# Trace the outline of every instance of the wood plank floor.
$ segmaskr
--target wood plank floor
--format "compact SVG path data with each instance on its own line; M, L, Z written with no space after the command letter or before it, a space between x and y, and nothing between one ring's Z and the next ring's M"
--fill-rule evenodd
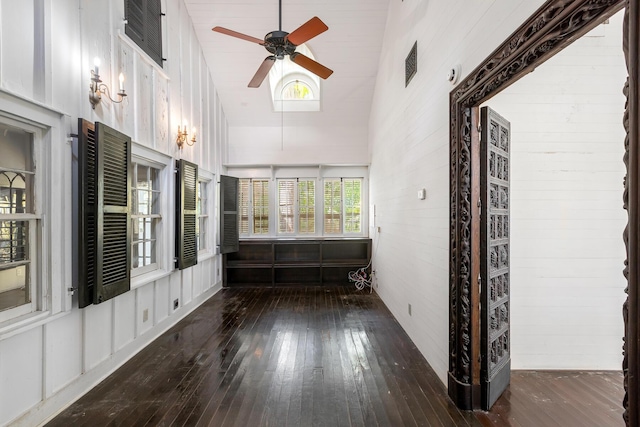
M49 426L277 426L580 426L620 426L621 377L619 373L578 375L571 373L514 373L511 387L490 413L459 411L449 400L444 386L376 294L370 294L343 287L292 287L229 289L221 291L143 350L117 371L51 421ZM576 391L593 396L586 400Z

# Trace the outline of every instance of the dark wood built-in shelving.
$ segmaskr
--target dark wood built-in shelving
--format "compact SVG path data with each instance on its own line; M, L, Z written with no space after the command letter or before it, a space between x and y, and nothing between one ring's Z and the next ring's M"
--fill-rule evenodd
M328 285L349 285L348 273L368 265L371 255L371 239L365 238L341 239L284 240L280 239L268 240L248 240L240 241L240 251L224 255L224 287L251 286Z

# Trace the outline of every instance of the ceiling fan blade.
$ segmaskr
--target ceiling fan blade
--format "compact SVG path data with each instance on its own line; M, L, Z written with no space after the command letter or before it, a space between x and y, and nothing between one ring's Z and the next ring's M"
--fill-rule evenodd
M260 39L241 33L222 27L217 26L213 28L212 27L212 31L221 33L227 35L245 40L251 42L263 45L264 41Z
M289 56L293 62L299 65L315 74L324 79L328 78L333 72L332 70L326 67L312 59L300 53L295 52Z
M297 29L290 33L286 38L289 42L297 46L328 30L328 26L321 20L317 17L313 17L308 21Z
M275 63L277 57L273 56L267 56L248 85L248 87L253 88L258 88L261 84Z

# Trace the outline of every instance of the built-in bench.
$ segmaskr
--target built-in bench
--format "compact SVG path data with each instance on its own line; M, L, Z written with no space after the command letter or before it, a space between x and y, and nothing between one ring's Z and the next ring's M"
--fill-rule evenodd
M349 285L348 273L368 265L371 255L371 238L347 238L343 239L268 239L240 240L239 251L224 255L223 285L227 287L250 286L315 285Z

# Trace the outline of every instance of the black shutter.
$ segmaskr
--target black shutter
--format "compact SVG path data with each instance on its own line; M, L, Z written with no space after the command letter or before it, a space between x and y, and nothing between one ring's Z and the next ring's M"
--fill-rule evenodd
M190 162L183 160L177 160L176 163L177 172L176 177L176 245L176 267L181 270L197 264L196 226L197 218L196 212L197 196L198 172L198 166Z
M235 252L239 252L238 211L238 187L239 179L234 177L220 175L220 213L221 223L220 228L221 232L220 241L221 254Z
M130 184L129 167L131 160L131 138L101 123L96 124L98 193L98 205L97 224L98 228L97 251L97 277L93 300L94 304L100 303L130 290L130 277L131 261L130 257L131 239L130 204L130 195L129 188Z
M125 0L125 18L127 22L125 26L125 34L129 37L146 53L156 62L162 67L163 63L162 57L161 0Z
M163 63L162 52L162 34L161 19L162 13L160 0L147 0L146 3L147 6L145 26L146 34L146 47L145 52L150 55L152 59L162 67Z
M131 226L130 222L129 167L131 154L131 138L101 123L93 124L80 118L79 123L78 158L78 209L78 281L79 307L83 308L92 303L98 304L130 290L130 258Z
M144 24L145 20L144 15L145 0L125 0L125 18L126 22L125 29L125 34L133 40L138 46L143 47L144 43Z
M83 119L78 120L78 155L77 204L78 210L77 249L78 287L79 307L83 308L92 304L95 285L97 262L96 258L97 230L97 191L98 193L96 174L96 141L94 124Z

